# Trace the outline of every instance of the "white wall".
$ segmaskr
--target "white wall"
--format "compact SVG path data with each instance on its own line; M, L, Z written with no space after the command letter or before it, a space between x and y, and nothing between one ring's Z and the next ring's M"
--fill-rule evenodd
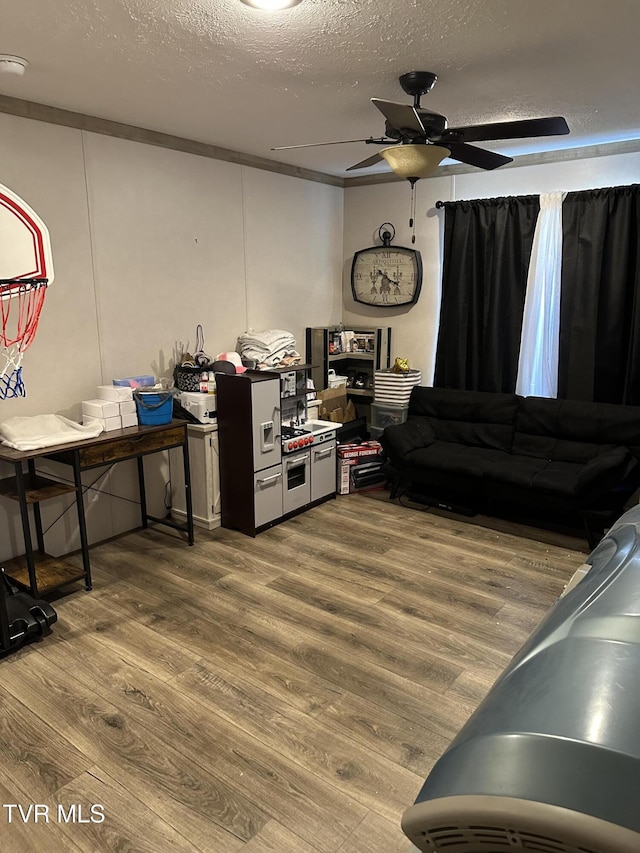
M23 358L23 374L27 397L0 401L0 422L14 416L58 413L80 421L82 400L95 396L95 386L121 376L150 372L157 377L172 375L175 342L189 340L193 348L197 323L204 325L205 349L211 355L236 347L236 337L248 329L284 328L293 332L304 356L304 329L307 324L335 324L341 316L343 189L175 151L0 114L0 181L26 200L47 224L51 235L55 280L48 290L36 339ZM93 491L87 497L89 538L93 542L139 525L133 463L121 463L108 473L90 471L84 479L88 483L103 475L97 486L122 498L112 499ZM57 521L70 502L62 498L42 504L45 528L53 525L45 544L54 555L78 547L73 508ZM0 560L22 552L16 505L0 497ZM163 512L163 489L149 490L151 512ZM0 464L0 477L11 476L12 467ZM169 476L166 464L159 480Z
M171 376L176 341L194 341L196 324L204 326L206 349L212 355L235 346L236 337L247 329L284 328L293 332L303 353L305 327L339 323L356 326L391 325L393 355L407 356L428 383L432 379L438 318L443 211L435 211L435 201L579 189L634 183L640 171L640 153L423 180L417 184L416 247L421 251L424 270L422 294L414 307L377 309L357 305L350 297L349 272L354 251L375 244L379 225L390 220L397 229L395 244L410 246L408 183L394 183L346 190L178 152L0 114L0 181L25 199L47 223L52 239L55 281L48 291L37 336L23 363L26 398L0 401L0 422L14 416L56 412L80 420L80 401L94 395L95 386L119 376L137 373ZM89 536L92 543L139 525L133 463L122 463L110 471L88 471L85 482L100 478L87 498ZM49 551L60 554L78 546L73 513L67 498L42 504ZM22 546L16 504L0 497L0 560L21 552ZM162 511L168 466L153 464L150 509L156 514ZM0 465L0 477L12 474L10 466Z
M385 221L391 221L396 229L395 245L411 246L409 225L410 189L408 182L394 183L365 187L352 187L345 190L343 283L344 321L347 325L363 326L373 324L392 327L392 356L407 356L412 367L422 370L424 384L431 384L434 370L439 310L444 211L435 209L435 202L451 200L534 194L556 190L572 191L637 183L640 173L640 153L633 153L556 163L429 179L417 183L416 247L421 253L424 269L422 293L417 304L408 308L372 308L356 304L351 297L349 278L352 257L355 251L376 244L378 227Z

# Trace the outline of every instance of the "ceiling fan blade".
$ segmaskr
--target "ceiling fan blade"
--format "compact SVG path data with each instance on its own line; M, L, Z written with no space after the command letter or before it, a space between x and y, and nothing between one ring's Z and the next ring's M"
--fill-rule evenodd
M384 159L377 153L372 156L358 163L347 168L347 172L348 171L365 168L376 164Z
M529 138L542 136L563 135L570 132L565 118L559 117L552 117L509 121L447 129L439 140L444 143L451 138L466 142L488 141L502 139Z
M451 158L463 163L481 168L481 169L490 170L497 168L507 163L512 162L513 158L460 142L447 142L446 147L451 151Z
M406 104L400 104L375 98L371 98L371 102L382 112L390 126L400 131L410 137L419 136L424 136L425 130L417 112L413 106Z
M330 145L343 144L355 142L363 142L371 144L393 144L394 140L388 140L383 138L375 139L371 137L364 139L354 139L324 142L300 144L274 147L269 150L273 151L286 150L302 148L314 147Z

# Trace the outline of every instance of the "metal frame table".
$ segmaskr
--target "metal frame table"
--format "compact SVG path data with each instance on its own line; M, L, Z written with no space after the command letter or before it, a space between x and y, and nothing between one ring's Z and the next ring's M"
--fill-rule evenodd
M137 463L142 528L146 528L151 521L185 531L190 545L194 543L194 532L188 447L187 422L173 421L168 424L132 427L103 433L97 437L29 451L21 451L0 445L0 460L14 465L14 476L0 481L0 494L19 502L25 550L24 557L8 561L5 565L6 574L19 585L29 590L34 597L79 580L84 580L86 589L90 591L92 584L81 475L84 471L135 458ZM175 447L182 447L184 470L186 522L177 522L169 518L159 518L149 515L147 511L143 456ZM39 505L41 501L66 493L74 493L83 566L82 572L62 558L51 557L45 553L44 535ZM37 459L47 459L71 466L73 473L73 484L61 482L36 472ZM33 548L29 509L31 505L36 535L37 553Z

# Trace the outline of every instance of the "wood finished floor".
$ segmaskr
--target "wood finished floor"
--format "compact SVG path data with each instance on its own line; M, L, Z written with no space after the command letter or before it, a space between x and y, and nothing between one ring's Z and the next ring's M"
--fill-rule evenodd
M192 548L163 527L137 532L92 549L93 592L78 589L54 601L59 617L51 635L0 662L0 803L48 804L50 823L7 822L7 809L0 813L0 848L7 853L75 851L200 851L211 853L403 853L411 848L398 826L401 814L412 802L431 767L585 558L584 542L563 537L523 538L515 526L498 530L359 494L329 502L252 539L228 530L198 531ZM104 823L56 823L56 805L81 804L86 819L91 803L104 805Z

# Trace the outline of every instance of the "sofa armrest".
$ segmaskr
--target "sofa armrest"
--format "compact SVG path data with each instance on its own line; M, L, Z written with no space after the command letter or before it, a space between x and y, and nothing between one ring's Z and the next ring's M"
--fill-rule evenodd
M579 473L577 483L577 491L579 495L594 489L608 489L625 479L637 463L630 452L626 447L613 447L603 451L586 463Z
M436 434L430 423L426 419L416 418L406 422L387 427L382 434L381 441L387 455L392 464L400 464L405 456L412 451L426 447L436 441Z

